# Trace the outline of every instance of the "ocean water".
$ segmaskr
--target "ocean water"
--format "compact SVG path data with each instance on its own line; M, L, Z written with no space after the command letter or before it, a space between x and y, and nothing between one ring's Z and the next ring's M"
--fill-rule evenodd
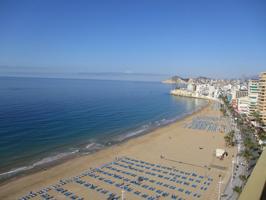
M169 96L170 86L155 82L112 81L96 80L66 79L24 78L0 78L0 178L4 176L9 176L74 154L86 154L137 135L145 133L155 128L172 122L198 109L206 103L206 101L197 99Z

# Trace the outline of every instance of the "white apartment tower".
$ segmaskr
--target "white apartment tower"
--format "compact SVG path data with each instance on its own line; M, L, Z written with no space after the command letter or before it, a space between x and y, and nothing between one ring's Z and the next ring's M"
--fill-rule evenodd
M248 96L249 100L248 111L248 115L251 119L252 118L252 114L257 111L257 106L259 91L259 80L249 80L248 85Z

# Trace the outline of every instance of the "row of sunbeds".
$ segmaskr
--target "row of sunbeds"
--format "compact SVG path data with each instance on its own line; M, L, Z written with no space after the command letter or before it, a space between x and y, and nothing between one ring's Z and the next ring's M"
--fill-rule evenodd
M96 172L109 176L113 178L122 180L125 182L132 184L136 186L140 186L146 189L153 191L155 188L152 187L146 184L139 184L136 180L124 177L115 173L110 173L106 171L103 170L103 168L101 169L97 169ZM169 185L169 184L153 180L148 178L149 177L142 176L143 181L148 181L156 184L163 187L174 190L178 190L178 192L183 192L188 195L191 194L191 191L182 189L183 188L178 188L173 185ZM111 165L107 166L104 168L120 173L125 174L133 178L137 177L137 174L130 172L133 168L130 169L130 171L126 171L113 167L113 165L118 165L119 166L128 169L125 165L118 164L118 162L115 162ZM117 187L121 187L121 184L115 184L115 182L110 180L104 180L104 178L94 174L86 174L92 177L97 178L100 180L103 180L108 183L116 186ZM206 184L206 186L201 186L200 189L206 191L210 183L213 179L209 177L208 176L208 181L206 181L202 184ZM177 181L173 176L171 180L170 177L166 179L169 180L173 182ZM185 175L191 175L198 176L194 173L182 172L187 174ZM139 171L134 168L137 172L145 173L144 172L143 170ZM124 162L126 161L122 158L119 162ZM196 188L196 184L193 184L190 186ZM150 174L155 176L156 175L156 179L158 179L158 175L154 174ZM184 185L189 185L188 183L184 181ZM201 196L198 194L194 194L199 198ZM203 175L198 177L203 178ZM181 180L180 182L176 182L179 183L183 183ZM174 175L174 174L170 172L172 176ZM164 178L163 176L159 177L160 178ZM190 181L194 181L191 178ZM168 193L162 193L165 195ZM173 169L169 168L167 168L171 170ZM127 189L130 190L132 189Z
M228 124L224 118L215 117L207 116L200 116L202 117L197 117L193 118L191 122L187 124L184 125L185 128L201 130L205 130L211 132L227 132L231 129L230 128L228 125ZM226 125L223 125L224 124Z
M35 193L31 192L24 197L20 198L20 200L28 200L36 197L36 196L44 200L57 200L49 191L52 190L63 196L67 199L78 200L83 200L84 198L79 196L73 192L64 188L64 185L71 183L78 184L88 189L88 197L93 191L102 196L102 199L117 200L122 197L116 193L117 190L112 190L104 188L106 184L124 191L133 195L138 199L153 200L158 199L159 197L177 200L183 200L186 196L190 196L194 198L199 198L202 196L202 192L205 192L211 184L213 180L211 177L205 177L193 172L182 171L174 168L127 157L123 157L100 167L86 171L79 175L69 179L60 180L58 184L45 188ZM87 177L90 179L95 179L97 184L93 181L91 182L82 178Z

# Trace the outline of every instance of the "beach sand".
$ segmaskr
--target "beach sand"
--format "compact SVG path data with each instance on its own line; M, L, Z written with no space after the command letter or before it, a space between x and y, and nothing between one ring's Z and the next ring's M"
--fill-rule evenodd
M157 129L145 135L134 138L126 142L112 146L90 155L82 156L72 159L53 167L17 179L0 186L0 199L17 199L27 194L31 191L38 191L41 189L58 183L60 179L65 179L80 175L84 171L101 166L124 156L140 160L151 163L169 167L181 171L200 174L207 180L207 176L213 179L206 191L202 190L198 187L193 189L191 186L184 186L180 183L173 183L177 187L190 188L191 194L184 194L186 192L174 191L163 186L159 186L149 182L149 186L153 186L159 188L172 194L176 194L184 199L197 199L191 195L197 192L201 194L198 199L217 199L218 189L219 175L221 175L222 182L221 186L223 190L229 179L232 165L232 158L236 152L236 148L230 148L225 146L224 137L225 133L217 132L209 132L205 130L191 129L185 127L185 125L190 123L193 118L199 116L221 116L220 111L212 108L211 103L201 110L174 123ZM64 185L62 187L71 191L85 199L107 199L107 196L76 183L71 182ZM112 185L88 176L82 176L80 179L97 185L121 195L121 189ZM229 155L222 160L215 157L215 148L225 148ZM152 195L156 192L130 184L128 185L135 190ZM67 199L64 195L51 189L48 193L58 199ZM126 199L143 199L132 192L124 192ZM150 179L159 180L163 180L154 176L147 175ZM130 168L125 170L134 172L141 177L141 172L132 171ZM162 197L158 199L171 199L171 194L167 197ZM40 199L39 195L31 199ZM168 179L163 181L171 184ZM118 182L115 178L108 178ZM122 169L119 165L115 167ZM110 172L110 169L103 169ZM107 175L101 175L107 178ZM124 182L120 180L121 185Z

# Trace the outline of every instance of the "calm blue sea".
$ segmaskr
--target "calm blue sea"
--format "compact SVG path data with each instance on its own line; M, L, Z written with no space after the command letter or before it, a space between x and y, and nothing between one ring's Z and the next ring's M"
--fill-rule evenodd
M88 153L139 134L142 134L157 127L161 126L174 121L183 116L194 111L205 104L205 101L194 99L169 96L170 86L159 83L153 82L114 81L92 80L66 79L24 78L0 78L0 172L1 176L14 173L35 167L73 154L81 153Z

